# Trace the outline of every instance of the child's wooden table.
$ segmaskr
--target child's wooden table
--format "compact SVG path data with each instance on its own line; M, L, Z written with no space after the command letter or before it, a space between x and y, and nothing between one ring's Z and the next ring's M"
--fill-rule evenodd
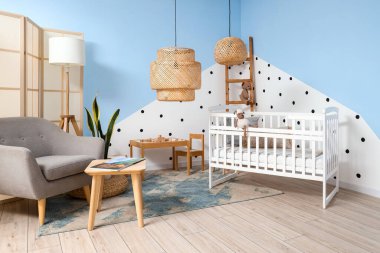
M172 148L172 152L173 170L175 169L175 147L186 146L186 148L189 144L188 140L175 138L169 138L159 137L155 139L145 139L131 140L130 143L130 157L133 157L133 147L141 148L140 149L140 156L144 158L144 151L145 149L158 148ZM189 160L190 156L188 153L188 158ZM189 163L188 161L188 165L189 167Z

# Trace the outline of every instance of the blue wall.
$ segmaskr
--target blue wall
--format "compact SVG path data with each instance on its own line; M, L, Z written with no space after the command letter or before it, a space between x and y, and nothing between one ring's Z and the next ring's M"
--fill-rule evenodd
M0 0L0 10L17 13L27 16L43 27L84 32L86 43L86 55L84 99L85 106L90 106L95 94L99 96L103 122L107 121L113 111L117 108L122 108L119 121L155 99L155 92L150 89L149 76L150 62L156 58L156 51L161 47L174 46L174 0L115 0L111 1L97 0L68 0L62 1L40 0ZM192 47L196 52L196 59L201 62L203 70L213 64L213 49L217 40L228 35L228 0L190 0L177 0L177 30L178 46ZM232 34L240 37L240 0L232 0Z
M241 0L241 34L244 39L249 35L253 35L255 40L255 53L264 59L322 92L332 98L357 112L365 119L376 134L380 137L380 104L379 100L380 90L380 83L379 79L380 69L380 1L376 0L286 0Z

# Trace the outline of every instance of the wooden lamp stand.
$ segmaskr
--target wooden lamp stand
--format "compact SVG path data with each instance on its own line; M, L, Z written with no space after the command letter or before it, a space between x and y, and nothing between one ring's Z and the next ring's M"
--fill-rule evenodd
M69 131L70 121L72 124L76 135L81 135L81 132L76 121L75 116L76 115L70 115L69 110L69 99L70 95L69 82L69 67L65 67L66 88L66 114L60 116L61 120L60 119L59 127L65 131L65 132L69 133Z

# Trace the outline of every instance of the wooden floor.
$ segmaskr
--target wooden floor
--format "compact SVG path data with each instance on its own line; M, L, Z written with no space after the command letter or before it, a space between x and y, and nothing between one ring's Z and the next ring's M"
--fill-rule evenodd
M380 199L342 189L327 210L321 209L321 184L313 182L253 174L247 174L263 185L282 190L284 194L271 197L154 218L146 219L145 229L138 228L136 222L129 222L97 228L93 231L81 230L39 237L35 237L38 226L37 209L36 201L23 200L0 205L0 252L150 252L253 252L380 252Z

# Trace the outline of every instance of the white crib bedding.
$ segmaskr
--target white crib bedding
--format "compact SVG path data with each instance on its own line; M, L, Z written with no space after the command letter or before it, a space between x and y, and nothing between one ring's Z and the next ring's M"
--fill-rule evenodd
M316 174L323 175L323 156L322 152L316 152L315 162ZM306 149L305 151L306 173L312 173L312 164L313 162L312 157L312 153L311 149ZM296 172L303 172L304 162L303 164L302 153L300 150L296 150ZM287 168L291 168L293 165L292 153L292 149L286 149L286 164ZM277 157L277 166L283 166L284 162L283 151L282 149L277 149L276 153ZM268 149L268 167L273 168L274 166L274 154L273 149ZM219 154L219 158L224 158L224 150L221 146L221 148L215 148L213 151L213 158L216 158L217 154ZM263 148L259 148L259 163L265 163L266 159L265 152ZM234 147L234 160L236 161L240 160L240 151L238 147ZM256 149L251 149L251 163L256 163ZM248 161L248 155L247 148L243 148L243 161ZM232 155L231 148L227 148L226 151L227 155L227 159L232 159Z

